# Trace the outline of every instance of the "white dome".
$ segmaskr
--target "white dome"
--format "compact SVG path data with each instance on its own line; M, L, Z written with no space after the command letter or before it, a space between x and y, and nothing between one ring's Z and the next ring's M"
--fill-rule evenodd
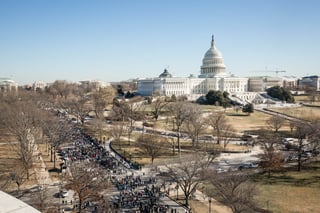
M215 47L214 42L214 37L212 36L211 46L209 50L206 53L203 59L201 69L201 76L206 77L225 76L226 76L226 68L221 52Z

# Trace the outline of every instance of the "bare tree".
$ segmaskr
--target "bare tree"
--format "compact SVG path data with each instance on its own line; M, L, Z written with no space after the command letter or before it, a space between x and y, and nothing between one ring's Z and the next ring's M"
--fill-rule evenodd
M186 120L185 125L186 131L187 129L187 134L188 134L192 141L192 145L193 147L196 146L198 147L198 140L201 133L203 133L203 132L207 126L205 120L202 115L202 110L200 106L198 105L193 105L190 110L190 114Z
M227 124L227 119L224 112L212 112L207 119L208 125L210 125L213 129L213 136L216 136L217 138L217 144L221 144L220 143L222 139L222 135L225 128L226 130Z
M278 114L277 115L273 115L273 116L266 120L266 123L269 128L273 130L277 133L281 127L285 124L285 119Z
M298 164L298 171L302 171L302 165L305 159L303 159L303 153L306 151L315 151L319 149L319 142L320 122L316 120L309 123L303 122L296 122L294 134L298 141L296 145L297 147L297 154L298 160L297 158Z
M98 118L100 117L96 118L91 122L90 128L91 126L98 134L99 140L102 141L103 141L103 136L108 132L106 128L106 122L104 118Z
M10 186L12 180L10 174L8 174L4 172L3 171L0 175L0 187L2 191L7 191Z
M130 82L126 82L122 81L119 85L116 86L119 88L120 88L122 92L129 91L135 91L137 87L138 86L134 83Z
M232 212L236 213L247 212L256 212L255 209L257 209L256 204L254 198L257 192L255 185L250 181L248 174L241 172L234 172L222 173L218 174L214 171L210 171L212 172L207 173L208 181L214 188L210 194L217 200L227 206L231 208Z
M118 144L121 150L121 138L123 135L125 130L124 128L125 124L123 122L119 122L115 123L115 121L112 126L109 130L110 135L113 137L115 142L118 143Z
M220 141L223 145L223 148L225 151L227 146L235 135L235 130L232 126L231 124L224 124L226 125L222 125L220 132Z
M202 180L202 173L207 170L208 167L217 155L211 155L213 154L208 155L203 153L195 153L184 158L180 158L178 162L167 166L169 175L172 179L180 187L184 194L185 200L185 205L188 206L190 197L195 191L197 187Z
M69 99L66 104L67 104L67 107L71 109L71 111L81 123L83 126L85 119L85 117L90 113L91 109L89 96L83 90L79 88L78 94L72 98Z
M315 102L316 102L319 97L319 94L317 90L316 89L316 88L310 86L306 88L306 92L309 94L308 97L310 101L311 104Z
M52 199L49 195L49 187L43 183L40 183L36 186L37 188L38 189L34 191L32 195L32 201L33 206L40 210L42 212L46 212L47 208L50 206Z
M10 104L3 104L1 110L2 114L2 118L0 121L4 123L0 126L4 126L9 133L14 136L17 141L11 143L12 149L17 153L18 157L21 161L26 172L27 177L29 180L29 170L32 166L34 153L37 148L36 143L40 134L39 133L39 123L38 110L37 106L32 103L34 102L29 102L17 99Z
M166 102L163 98L159 97L158 97L154 103L152 103L152 112L153 118L157 121L162 110L169 102Z
M102 201L100 200L103 199L102 192L108 188L109 186L108 176L103 168L97 166L93 163L84 164L84 163L75 162L70 165L70 171L72 175L67 180L65 187L68 189L74 190L78 198L79 203L77 212L82 213L86 208L86 206L82 204L89 201L94 202Z
M100 88L92 93L91 96L92 100L92 104L96 115L96 117L103 117L103 114L105 109L109 103L112 103L112 101L115 96L115 91L113 87L109 86L110 87Z
M48 91L50 95L51 94L54 98L60 97L66 99L71 92L69 85L71 84L64 80L57 80L49 87Z
M27 179L25 177L27 172L26 171L23 167L23 163L19 162L18 161L14 167L13 166L13 170L10 174L10 180L14 182L17 186L17 190L19 195L20 193L20 188L22 184L26 182Z
M290 120L288 123L288 125L290 129L291 133L292 133L295 127L295 121Z
M168 144L169 146L167 139L163 137L155 135L149 135L147 136L142 134L137 140L136 143L136 145L140 148L141 152L142 153L148 155L151 159L151 163L153 166L154 159L162 155L165 151L165 150L169 149Z
M43 121L42 128L44 133L48 139L49 143L51 146L51 163L53 160L54 164L54 169L56 169L56 151L57 147L61 145L61 144L69 141L72 140L74 133L75 133L72 126L65 121L64 120L60 120L56 117L51 116L49 113L47 119Z
M263 150L263 152L260 156L261 160L260 164L262 168L268 172L268 178L272 177L271 176L271 171L278 169L283 165L284 159L282 154L280 151L281 137L280 137L276 134L272 132L266 131L262 132L261 131L259 138L260 138L259 143L261 146Z
M129 111L128 106L123 99L119 99L115 98L113 101L112 113L111 116L114 121L120 121L124 122L126 120L127 116L126 112L127 113Z
M135 98L133 98L129 100L126 104L127 104L127 110L125 114L127 122L128 141L130 146L131 140L131 136L134 129L135 122L138 120L142 120L144 113L142 113L142 112L144 108L144 104L141 98L139 97Z
M318 117L315 117L314 120L311 121L310 126L311 124L312 133L309 137L310 143L309 148L313 153L315 156L320 150L320 121Z
M190 115L191 104L185 102L179 101L177 102L175 102L167 106L170 113L172 117L172 120L177 131L177 141L179 157L181 157L181 148L180 144L181 130L182 126L186 120L187 120Z
M101 90L100 90L93 92L91 95L92 102L92 106L94 110L96 118L97 117L103 117L104 111L107 105L107 100L106 100L104 95Z

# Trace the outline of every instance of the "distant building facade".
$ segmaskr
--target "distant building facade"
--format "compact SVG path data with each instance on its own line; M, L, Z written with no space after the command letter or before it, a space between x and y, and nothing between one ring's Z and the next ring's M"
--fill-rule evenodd
M106 88L104 87L110 86L110 84L102 81L96 80L87 80L83 81L79 81L79 83L82 87L86 89L91 88L97 89L102 88Z
M14 81L8 78L0 78L0 91L5 92L18 91L18 84Z
M299 86L303 88L304 87L309 87L313 88L318 91L320 91L320 76L316 75L312 75L314 76L307 76L302 78L299 82Z
M282 77L283 81L283 86L284 88L288 88L293 89L298 87L298 84L299 78L294 76L284 76Z
M259 76L255 77L249 77L248 83L249 91L254 92L263 92L267 89L274 86L278 86L282 87L283 85L283 79L279 77L262 76Z
M37 81L33 83L32 88L34 91L41 90L45 90L45 88L49 85L46 83L41 81Z
M248 78L243 78L227 75L226 68L221 52L216 47L214 41L214 37L212 37L210 49L205 54L202 63L200 74L198 77L191 75L188 77L174 77L165 69L157 78L139 79L137 83L137 90L139 94L146 96L150 96L155 94L169 96L175 95L176 96L186 96L189 100L194 100L206 94L211 90L227 92L234 97L241 97L248 101L257 94L255 93L250 93L248 89Z

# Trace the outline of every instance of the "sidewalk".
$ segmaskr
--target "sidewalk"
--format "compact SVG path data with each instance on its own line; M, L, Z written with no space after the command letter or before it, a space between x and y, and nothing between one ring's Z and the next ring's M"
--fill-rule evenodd
M50 176L46 166L44 162L43 158L40 151L39 150L38 146L36 144L35 149L34 155L36 159L33 164L34 166L34 170L36 174L37 181L39 185L43 185L47 186L52 184L53 182Z

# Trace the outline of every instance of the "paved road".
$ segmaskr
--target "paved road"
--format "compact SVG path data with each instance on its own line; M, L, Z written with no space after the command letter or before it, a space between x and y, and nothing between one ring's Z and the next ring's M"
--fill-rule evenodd
M186 208L173 200L169 197L165 195L160 197L159 205L163 205L168 207L167 212L172 213L170 212L179 213L184 213L189 212ZM156 178L155 174L152 174L151 170L147 168L142 168L141 170L137 170L129 169L127 163L125 163L125 168L126 166L127 170L125 174L132 174L137 177L138 176L142 176L145 178L152 177ZM120 156L119 156L110 149L110 141L106 141L105 144L105 149L110 152L111 155L117 159L120 159ZM160 182L158 180L157 183L154 185L160 186ZM116 193L118 192L113 192Z
M214 168L219 169L218 172L220 169L220 172L231 170L237 170L240 164L247 163L252 163L254 164L259 161L259 159L258 155L262 153L264 151L260 148L261 147L257 145L255 146L250 148L251 151L246 153L222 153L213 163Z

